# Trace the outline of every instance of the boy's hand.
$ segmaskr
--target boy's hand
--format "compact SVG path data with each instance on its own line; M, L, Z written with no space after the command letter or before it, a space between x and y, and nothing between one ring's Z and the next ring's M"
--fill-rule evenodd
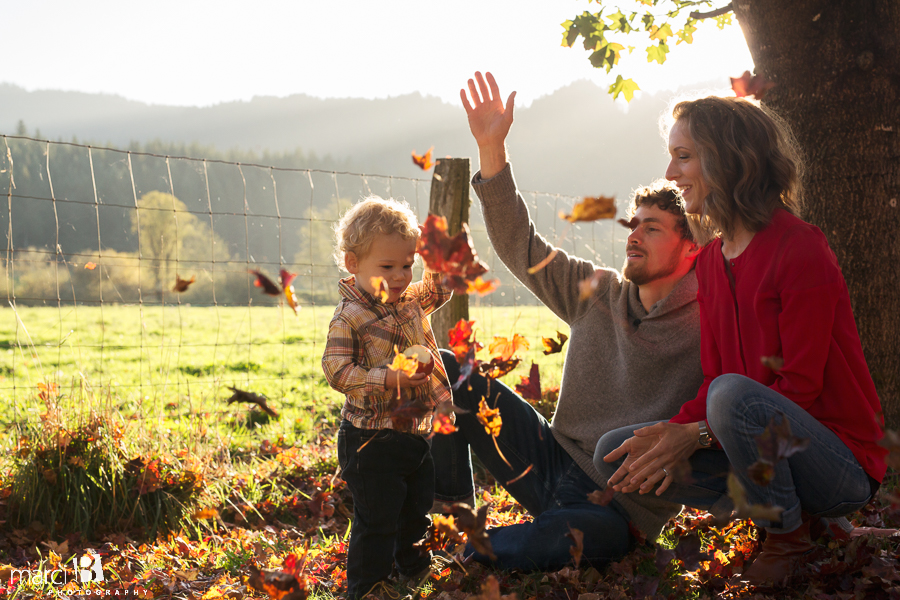
M410 388L417 387L424 384L428 381L429 376L422 373L418 373L410 376L403 372L395 371L388 369L385 381L385 389L398 389L398 378L400 388Z

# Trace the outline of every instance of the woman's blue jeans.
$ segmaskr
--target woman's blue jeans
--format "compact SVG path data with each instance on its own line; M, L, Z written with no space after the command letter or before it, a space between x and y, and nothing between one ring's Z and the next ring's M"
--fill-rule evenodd
M470 378L470 388L464 384L454 391L454 404L469 412L457 415L457 432L450 435L435 435L431 448L436 472L435 499L449 503L463 500L472 495L474 488L470 448L494 477L533 517L533 522L490 529L488 533L497 561L475 552L475 560L503 569L538 570L557 570L573 562L570 547L574 544L567 536L570 527L583 531L584 550L582 559L599 568L626 555L632 544L626 513L616 505L598 506L587 499L588 494L601 489L574 461L555 439L548 422L514 391L500 382L488 380L481 375ZM510 466L499 455L492 439L476 418L479 402L483 397L492 408L499 408L503 425L496 442ZM451 382L458 380L459 367L452 352L440 351ZM530 465L532 470L514 482ZM475 551L468 546L467 554Z
M709 387L707 402L707 417L709 425L723 449L698 450L690 459L693 483L672 483L660 498L719 514L731 512L733 505L727 494L726 483L729 468L734 472L746 491L749 503L782 507L781 522L755 520L756 524L774 533L787 533L799 527L802 521L801 511L818 517L841 517L864 507L872 497L869 478L845 444L829 429L792 401L767 387L742 375L726 374L715 379ZM756 485L748 475L748 468L760 458L755 437L761 435L773 417L779 419L779 413L788 420L793 436L810 439L809 447L775 464L773 477L768 486ZM648 423L615 430L604 435L598 443L593 463L605 478L611 477L622 461L606 464L602 458L631 436L635 430ZM636 491L633 499L641 501Z

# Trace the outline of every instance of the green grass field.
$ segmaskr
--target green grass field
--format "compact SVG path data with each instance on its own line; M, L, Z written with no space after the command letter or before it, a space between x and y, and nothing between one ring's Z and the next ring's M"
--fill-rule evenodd
M231 435L239 424L242 433L299 440L336 426L342 397L327 386L321 371L320 360L333 307L304 306L296 317L290 310L274 307L146 307L114 305L96 307L70 306L3 308L0 313L0 421L7 423L37 422L51 398L70 422L77 422L94 410L136 422L143 430L165 432L189 429L192 417L202 414L205 422L221 423ZM553 336L557 330L567 333L569 328L544 307L471 307L471 317L477 321L478 339L486 343L495 335L523 334L531 345L519 367L504 379L509 384L517 383L533 361L541 366L542 386L559 385L563 355L543 356L540 336ZM248 405L226 405L232 386L264 395L281 414L279 419L241 422L248 412ZM56 393L42 393L39 384L56 384Z

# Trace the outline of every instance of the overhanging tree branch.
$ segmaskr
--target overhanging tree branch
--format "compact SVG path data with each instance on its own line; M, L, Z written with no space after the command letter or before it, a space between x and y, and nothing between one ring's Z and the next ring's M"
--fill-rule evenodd
M709 12L703 13L695 11L690 13L690 17L694 19L700 19L711 18L719 16L727 13L732 11L733 7L731 1L728 4L722 7Z

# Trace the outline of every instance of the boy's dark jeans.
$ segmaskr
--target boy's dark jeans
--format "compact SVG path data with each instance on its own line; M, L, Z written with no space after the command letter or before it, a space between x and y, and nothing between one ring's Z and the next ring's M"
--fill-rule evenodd
M338 433L338 457L343 477L353 497L354 511L348 554L347 573L347 600L359 599L377 582L390 576L394 561L401 575L414 576L430 565L430 556L421 554L412 546L425 536L430 520L427 515L434 499L434 468L429 443L421 436L388 429L372 430L359 429L344 419Z

